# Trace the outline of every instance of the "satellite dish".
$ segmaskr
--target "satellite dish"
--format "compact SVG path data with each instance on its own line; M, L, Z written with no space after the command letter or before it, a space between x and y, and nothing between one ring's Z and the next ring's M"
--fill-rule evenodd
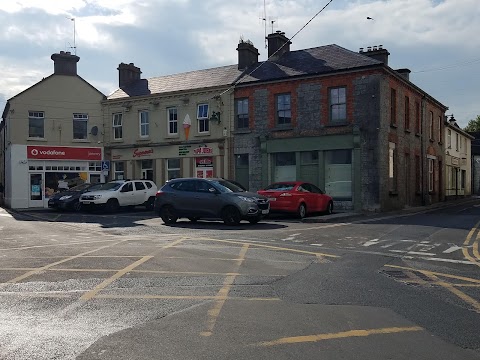
M98 134L98 128L97 126L93 126L91 129L91 134L95 136Z

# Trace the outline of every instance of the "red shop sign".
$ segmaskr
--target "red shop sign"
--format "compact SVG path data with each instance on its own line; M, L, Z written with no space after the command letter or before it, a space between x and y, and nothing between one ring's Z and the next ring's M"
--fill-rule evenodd
M204 157L200 158L196 158L196 166L199 167L212 167L213 165L213 159L210 157Z
M209 147L205 146L203 147L199 147L193 150L194 154L196 155L209 154L213 154L213 149Z
M27 146L27 159L45 159L68 160L102 160L102 149L98 147L91 147L87 148L79 147L43 146Z

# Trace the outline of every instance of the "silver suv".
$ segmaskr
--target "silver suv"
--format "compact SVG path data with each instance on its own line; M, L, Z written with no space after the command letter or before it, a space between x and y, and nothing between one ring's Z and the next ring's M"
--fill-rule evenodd
M125 207L145 206L147 210L153 210L156 191L157 191L157 187L154 182L147 180L115 180L102 185L100 189L80 195L80 201L85 208L97 208L102 207L108 212L113 212L117 210L121 207Z
M222 219L226 225L236 225L242 220L246 220L253 224L258 222L269 213L270 206L268 198L258 194L249 192L226 180L214 178L203 179L197 178L178 178L169 181L156 193L155 210L166 224L171 224L176 222L178 218L185 217L194 222L200 219Z

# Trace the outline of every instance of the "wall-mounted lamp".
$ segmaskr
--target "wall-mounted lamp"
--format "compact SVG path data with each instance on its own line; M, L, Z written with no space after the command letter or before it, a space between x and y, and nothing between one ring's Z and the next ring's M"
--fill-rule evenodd
M220 124L221 120L220 116L221 114L222 113L218 112L213 111L209 120L212 121L217 121L217 124Z

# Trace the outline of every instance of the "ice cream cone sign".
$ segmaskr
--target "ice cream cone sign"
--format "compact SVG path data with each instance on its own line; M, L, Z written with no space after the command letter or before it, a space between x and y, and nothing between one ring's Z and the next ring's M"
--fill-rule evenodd
M183 126L185 133L185 137L187 141L189 137L189 133L191 125L191 120L188 114L187 114L184 119L183 122Z

